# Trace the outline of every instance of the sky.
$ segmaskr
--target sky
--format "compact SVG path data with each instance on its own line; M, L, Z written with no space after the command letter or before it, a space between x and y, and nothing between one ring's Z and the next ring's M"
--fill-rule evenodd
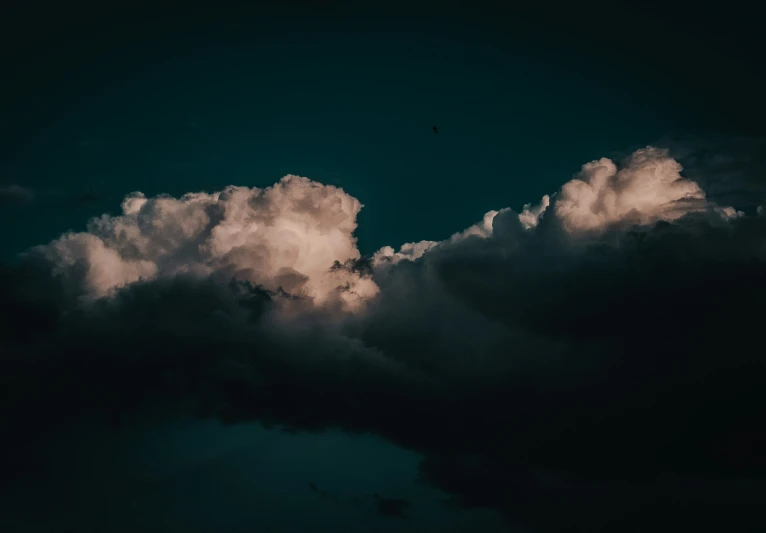
M3 438L2 531L48 531L751 531L765 529L757 506L766 493L766 438L759 421L765 403L758 310L766 293L766 155L764 80L757 61L757 18L734 5L714 13L669 5L500 8L488 2L392 3L383 6L333 1L120 9L86 4L40 9L16 2L2 8L0 115L0 342Z

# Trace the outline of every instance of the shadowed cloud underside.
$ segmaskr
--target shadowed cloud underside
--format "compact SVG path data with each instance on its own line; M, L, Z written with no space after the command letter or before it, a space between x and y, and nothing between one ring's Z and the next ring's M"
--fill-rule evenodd
M268 188L229 187L218 193L190 193L180 197L127 195L120 215L94 218L85 232L68 233L23 255L2 277L2 381L11 400L0 413L19 428L35 419L36 431L87 410L137 417L160 407L233 421L256 420L296 429L336 428L376 434L424 454L423 476L452 496L456 505L496 508L512 523L536 531L612 531L641 526L656 531L730 527L762 521L756 510L764 489L766 435L759 426L764 402L759 308L766 292L766 217L710 202L700 185L682 176L682 167L663 150L647 146L618 163L606 158L589 163L559 190L517 211L507 208L489 211L480 222L443 240L384 247L369 257L360 256L354 234L361 203L341 189L290 175ZM12 479L24 471L8 464Z

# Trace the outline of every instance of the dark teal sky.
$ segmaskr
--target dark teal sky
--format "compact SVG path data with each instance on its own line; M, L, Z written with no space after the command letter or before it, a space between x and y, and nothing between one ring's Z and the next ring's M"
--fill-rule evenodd
M490 510L448 511L445 506L446 493L415 482L419 456L371 436L349 436L336 431L297 436L263 429L258 423L223 426L216 422L180 420L170 424L125 428L121 431L83 426L68 440L46 449L40 462L43 476L31 475L10 494L4 495L0 523L5 531L62 531L71 526L76 531L108 531L117 533L182 531L190 533L267 531L277 533L304 531L411 533L444 531L465 532L477 529L489 533L505 532L500 516ZM408 519L395 519L377 516L373 493L409 499L413 506ZM310 482L328 494L324 498L309 489Z
M690 49L697 43L680 26L669 32L657 22L651 42L633 44L626 27L622 42L613 40L621 32L603 20L591 18L545 26L545 18L481 12L472 19L453 11L379 17L356 10L345 16L307 9L290 11L214 12L158 13L153 17L82 19L76 24L51 30L57 41L29 42L29 54L10 61L16 75L6 89L0 180L32 189L39 195L33 207L2 209L4 227L23 216L24 226L4 236L4 256L55 237L65 228L81 229L89 216L118 210L121 196L136 189L149 194L215 190L229 184L267 186L288 172L341 186L365 204L358 233L362 251L419 239L440 239L477 221L489 208L518 207L556 189L588 160L627 151L673 133L721 127L721 104L701 98L711 83L692 92L686 89L696 81L682 76L699 58L690 57L675 67L668 58L668 42ZM95 194L100 200L83 206L60 197ZM709 45L707 55L725 53ZM706 115L699 114L701 102L710 108ZM430 130L434 123L441 129L438 137Z

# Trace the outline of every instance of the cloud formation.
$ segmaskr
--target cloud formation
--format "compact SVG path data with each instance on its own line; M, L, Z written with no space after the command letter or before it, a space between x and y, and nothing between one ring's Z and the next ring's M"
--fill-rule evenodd
M622 531L640 527L654 531L707 530L747 531L747 524L764 525L758 508L766 489L766 434L761 428L766 374L757 308L766 296L766 219L710 202L699 185L683 177L681 166L662 150L646 147L619 164L606 159L586 164L575 178L535 205L489 211L480 222L442 242L427 241L383 248L368 258L360 257L353 234L361 203L341 190L290 175L266 190L231 187L219 193L147 198L138 192L125 198L121 215L92 220L86 232L66 235L32 251L2 275L2 381L10 401L0 413L13 424L58 420L93 410L137 416L162 406L230 420L257 420L298 429L338 428L376 434L424 454L423 476L450 494L456 505L492 507L530 531Z
M636 224L646 224L658 220L674 220L705 205L705 194L697 184L680 176L681 166L664 152L651 148L636 151L629 157L625 165L619 170L614 162L605 158L584 165L580 174L561 188L554 207L555 215L569 233L601 231L610 226L628 219Z
M343 271L330 271L333 261L346 262L360 257L353 234L356 227L356 217L362 206L359 201L333 186L325 186L297 176L286 176L278 183L266 189L231 187L216 193L189 193L178 199L166 196L147 198L141 193L132 193L122 202L122 214L117 216L104 215L91 221L86 232L66 234L52 243L32 250L54 266L55 274L65 276L86 297L104 297L114 290L138 281L172 277L183 273L247 281L275 290L281 289L293 295L310 298L320 304L335 298L352 307L358 299L375 295L376 287L369 279Z

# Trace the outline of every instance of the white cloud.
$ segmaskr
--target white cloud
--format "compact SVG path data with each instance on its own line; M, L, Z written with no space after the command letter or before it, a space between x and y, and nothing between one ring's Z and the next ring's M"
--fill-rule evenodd
M660 220L674 220L692 211L704 209L706 205L705 194L697 184L681 176L682 167L663 150L649 147L635 152L620 170L612 160L604 158L584 165L577 176L562 187L553 204L554 214L568 233L600 232L619 222L627 221L645 224Z
M407 243L403 244L397 253L391 246L386 246L377 251L373 256L373 266L378 267L388 264L396 264L403 260L415 261L429 250L440 243L433 241L421 241L416 243Z
M613 161L605 158L585 164L577 175L552 196L544 195L538 205L525 204L518 215L509 208L487 211L482 221L440 243L429 241L406 244L396 253L392 247L384 247L375 254L377 265L384 256L397 263L403 259L415 260L431 250L459 243L470 237L488 238L494 235L502 239L536 231L544 216L550 216L556 225L564 230L565 237L569 239L596 238L606 231L621 224L648 224L661 220L672 221L692 212L708 211L725 220L744 215L731 207L721 207L707 201L705 194L698 184L681 176L682 166L669 156L666 150L647 147L633 153L621 168ZM497 233L500 227L504 235ZM511 222L516 217L519 223Z
M376 294L377 288L370 279L347 271L329 271L335 260L342 262L360 257L353 234L356 227L356 217L362 206L357 200L336 187L322 185L301 177L289 175L273 186L263 189L231 186L217 193L191 193L178 198L163 196L147 198L141 193L128 194L122 205L122 216L104 215L91 221L86 233L70 233L36 250L52 261L58 273L81 272L80 287L87 296L98 297L108 294L111 290L142 278L167 277L182 273L205 275L218 274L258 283L274 291L280 287L293 294L309 297L319 304L336 297L352 308L356 301Z
M544 194L539 205L533 207L532 204L525 204L522 213L518 215L524 229L530 229L537 226L542 216L550 205L550 196Z
M379 286L368 276L352 269L331 269L336 260L342 264L361 258L354 235L362 203L339 188L324 185L290 174L276 184L263 189L231 186L217 193L190 193L178 198L163 196L148 198L136 191L123 200L121 216L104 215L91 221L85 233L69 233L38 250L54 264L56 272L72 277L86 296L102 297L113 289L140 280L186 273L218 276L225 280L236 278L312 299L317 304L339 300L350 309L378 294ZM565 239L596 237L619 224L646 224L660 220L672 221L690 212L709 211L726 220L743 215L734 209L710 204L699 185L681 176L682 167L663 150L649 147L634 152L621 168L608 158L588 163L553 196L544 195L538 205L525 204L519 215L509 208L488 211L480 222L442 242L426 241L404 244L398 251L387 245L373 254L372 265L377 271L405 260L414 261L438 249L461 245L469 239L501 239L505 246L552 226L541 222L550 218L553 227L560 228Z

